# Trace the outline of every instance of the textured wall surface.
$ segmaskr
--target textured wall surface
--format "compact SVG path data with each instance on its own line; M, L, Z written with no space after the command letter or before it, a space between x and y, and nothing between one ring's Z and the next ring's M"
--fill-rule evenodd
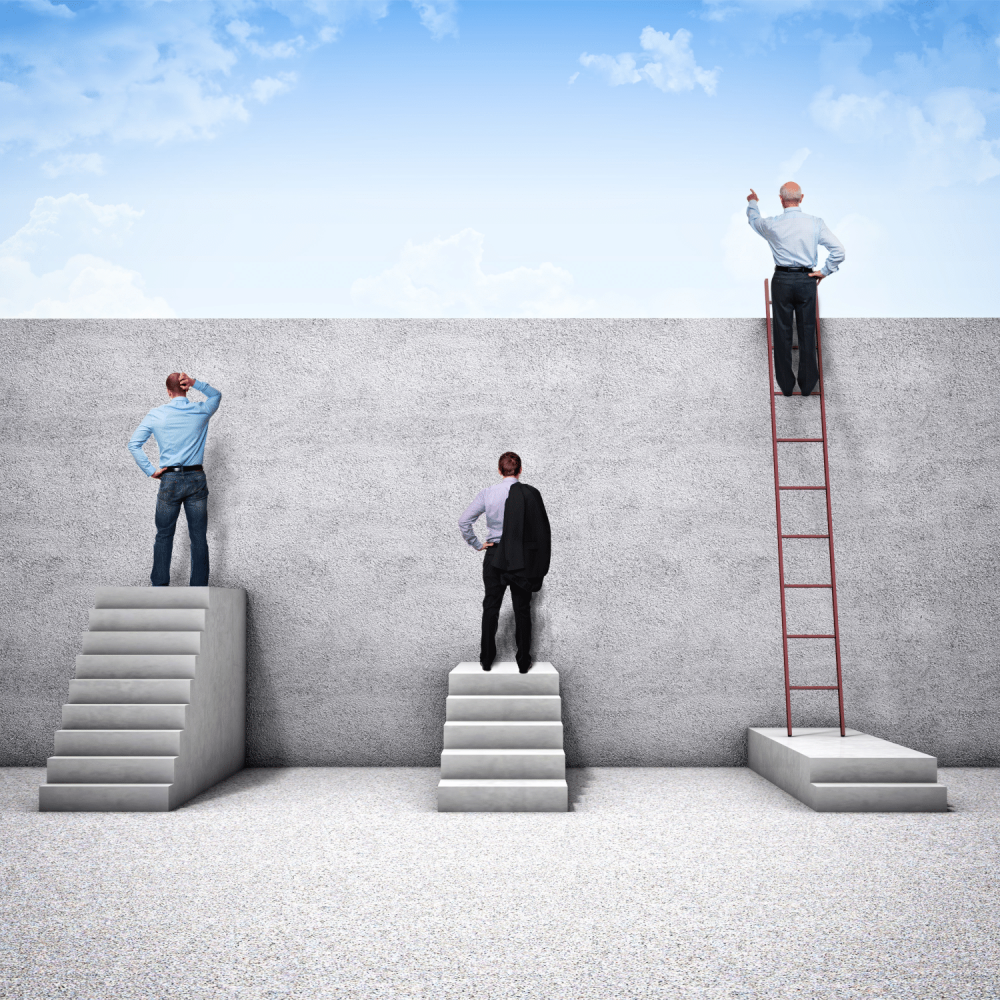
M523 455L526 480L542 490L553 527L553 569L535 603L535 658L551 660L562 673L568 761L571 765L724 765L744 762L746 726L782 724L783 698L766 357L760 320L519 320L467 321L2 320L0 326L3 390L0 765L41 764L49 754L96 586L148 584L156 485L137 469L124 444L147 409L164 401L164 375L182 368L223 390L207 446L213 586L246 588L249 596L248 765L430 765L438 762L448 670L477 655L482 560L460 540L456 519L477 490L494 481L496 457L509 447ZM828 320L824 326L833 494L848 725L938 756L944 765L996 765L999 756L997 506L1000 321ZM826 591L801 592L790 598L793 628L824 628ZM807 435L818 420L818 401L780 398L782 430ZM829 724L836 718L833 695L796 694L796 723ZM816 449L788 445L785 482L817 482ZM798 683L823 683L833 660L819 643L793 664ZM801 493L786 509L786 531L817 529L816 495ZM789 556L789 579L807 580L815 559L805 542ZM186 584L187 547L181 517L172 582ZM513 656L509 602L501 622L501 657Z

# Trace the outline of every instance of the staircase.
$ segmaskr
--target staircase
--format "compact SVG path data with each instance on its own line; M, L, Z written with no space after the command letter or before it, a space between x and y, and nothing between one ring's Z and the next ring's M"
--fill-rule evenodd
M68 703L62 707L62 728L55 735L55 755L47 761L47 783L39 788L39 811L168 811L244 767L246 593L240 589L197 587L106 587L98 589L70 686Z
M450 672L437 807L440 812L497 811L565 812L568 808L559 675L551 663L535 663L527 674L520 674L514 662L495 662L491 671L483 671L479 663L463 662Z

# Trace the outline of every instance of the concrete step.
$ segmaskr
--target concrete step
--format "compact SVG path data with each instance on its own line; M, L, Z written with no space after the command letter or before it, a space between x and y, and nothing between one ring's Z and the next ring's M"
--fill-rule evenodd
M845 812L922 812L947 811L947 787L939 783L909 782L812 782L804 799L805 803L816 811Z
M559 695L559 676L550 662L535 663L527 674L520 674L515 662L495 662L490 672L484 672L478 662L462 662L449 673L449 695L464 696L481 695Z
M81 654L76 656L76 678L148 678L161 679L194 677L197 657L192 654Z
M187 679L74 679L69 682L69 704L190 704L192 680Z
M69 783L65 784L48 784L39 786L39 811L99 811L156 812L169 810L169 796L170 784L104 784Z
M548 721L561 721L561 699L559 695L448 695L446 703L446 718L451 721L486 720Z
M207 610L198 608L174 608L106 609L96 608L89 611L89 631L205 631Z
M97 590L95 604L96 608L209 608L210 595L208 587L102 587Z
M550 779L441 779L438 788L438 811L446 812L566 812L568 808L568 787L565 780Z
M134 730L144 729L159 730L184 729L187 722L188 704L67 704L62 707L62 729L75 730L93 729L98 730L111 730L115 729Z
M200 652L202 632L198 631L89 631L82 633L82 649L85 654L196 654Z
M444 748L450 749L469 748L500 749L524 748L541 749L561 749L563 744L563 727L561 722L553 721L449 721L444 724Z
M444 749L441 758L441 779L565 779L565 752L559 749Z
M52 756L47 761L47 782L51 784L68 783L159 783L171 784L175 779L175 766L178 758L174 756Z
M56 756L178 756L181 751L181 729L158 730L146 729L129 730L63 729L55 733L54 747Z

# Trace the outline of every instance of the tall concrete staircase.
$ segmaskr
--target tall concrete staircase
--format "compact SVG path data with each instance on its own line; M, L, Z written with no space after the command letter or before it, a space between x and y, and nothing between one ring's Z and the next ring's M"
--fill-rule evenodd
M169 811L243 767L245 740L245 667L246 591L209 587L105 587L98 589L69 692L69 700L62 710L62 728L55 735L55 755L47 761L47 783L39 788L39 811Z
M558 673L551 663L535 663L527 674L520 674L514 662L494 663L491 672L483 671L478 662L462 662L450 672L437 810L446 812L498 811L568 811L568 802Z

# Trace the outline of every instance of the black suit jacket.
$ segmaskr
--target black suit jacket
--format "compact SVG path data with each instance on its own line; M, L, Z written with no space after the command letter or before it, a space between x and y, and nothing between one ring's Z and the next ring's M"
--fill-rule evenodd
M549 569L551 550L551 535L549 523L541 495L535 487L517 482L511 486L505 505L503 531L493 565L502 575L504 582L534 592L541 589L543 579Z

